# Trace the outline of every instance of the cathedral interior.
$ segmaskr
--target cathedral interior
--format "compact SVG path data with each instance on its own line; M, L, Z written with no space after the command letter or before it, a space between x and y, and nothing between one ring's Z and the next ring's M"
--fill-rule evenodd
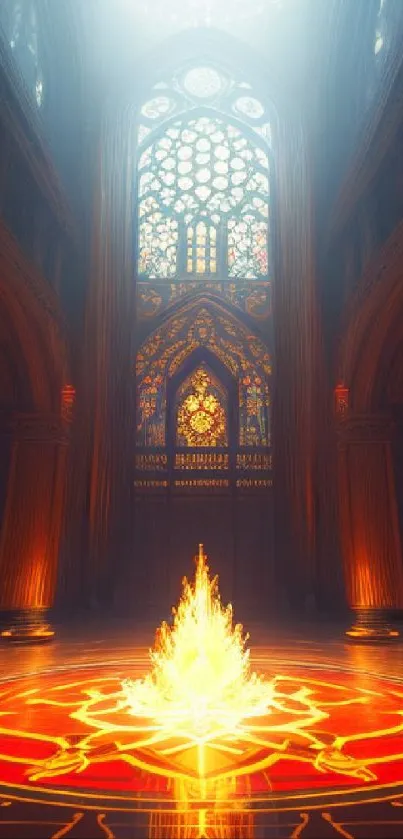
M402 839L403 824L403 0L0 0L0 839Z

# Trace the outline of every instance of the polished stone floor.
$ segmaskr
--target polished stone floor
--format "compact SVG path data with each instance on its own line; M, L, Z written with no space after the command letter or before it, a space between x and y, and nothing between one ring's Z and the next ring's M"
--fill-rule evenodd
M71 839L191 839L200 835L222 839L325 839L339 836L357 839L403 839L403 642L382 647L346 644L340 627L306 626L295 629L249 626L252 667L275 683L273 708L270 717L251 747L250 736L242 759L248 762L248 774L235 771L237 791L208 816L201 833L197 804L191 802L185 813L149 748L134 742L133 725L121 703L120 684L125 677L138 678L148 670L148 650L153 642L154 628L115 623L108 626L89 621L58 631L55 641L43 646L0 646L0 839L58 839L67 835Z

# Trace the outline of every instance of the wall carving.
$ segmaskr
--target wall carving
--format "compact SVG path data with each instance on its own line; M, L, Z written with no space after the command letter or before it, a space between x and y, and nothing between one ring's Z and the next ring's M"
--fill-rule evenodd
M164 311L169 310L180 300L203 293L221 299L259 321L268 319L272 312L272 285L270 281L256 281L252 283L210 282L194 281L170 283L166 282L151 284L139 281L137 285L137 311L141 320L147 320L157 317Z
M66 445L69 439L69 428L59 415L21 414L14 414L11 419L11 430L13 439L17 441L45 443L56 443Z
M383 442L391 442L396 432L395 422L388 416L364 415L355 415L341 420L337 428L339 439L339 445L349 445L354 443Z

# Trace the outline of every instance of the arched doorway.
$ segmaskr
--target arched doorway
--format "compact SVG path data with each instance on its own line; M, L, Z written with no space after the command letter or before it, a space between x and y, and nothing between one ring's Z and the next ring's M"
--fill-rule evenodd
M340 503L342 542L348 602L355 608L403 610L403 582L402 541L399 522L396 487L396 467L401 456L400 443L400 399L403 405L403 392L400 388L402 333L402 277L403 229L401 224L386 243L375 262L370 264L357 289L340 346L339 373L347 395L339 424L339 449Z
M68 381L67 351L56 300L51 290L22 255L13 239L5 228L0 228L0 362L1 418L0 436L2 452L0 562L2 585L0 603L3 623L17 611L47 609L52 605L55 591L59 543L63 510L67 431L63 418L63 387Z

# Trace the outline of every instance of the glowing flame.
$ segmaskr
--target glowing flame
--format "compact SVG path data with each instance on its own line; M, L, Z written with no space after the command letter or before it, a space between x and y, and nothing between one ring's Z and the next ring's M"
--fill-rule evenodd
M247 642L248 636L243 637L242 624L233 625L232 605L223 608L218 590L218 577L210 578L206 557L200 544L194 584L184 579L182 596L177 609L173 610L174 621L172 627L164 621L157 634L155 648L151 651L152 669L145 679L134 682L126 681L123 686L131 711L136 717L150 717L174 728L177 722L187 732L187 736L200 743L210 741L219 731L235 734L239 724L247 718L265 715L273 692L273 686L251 672Z

